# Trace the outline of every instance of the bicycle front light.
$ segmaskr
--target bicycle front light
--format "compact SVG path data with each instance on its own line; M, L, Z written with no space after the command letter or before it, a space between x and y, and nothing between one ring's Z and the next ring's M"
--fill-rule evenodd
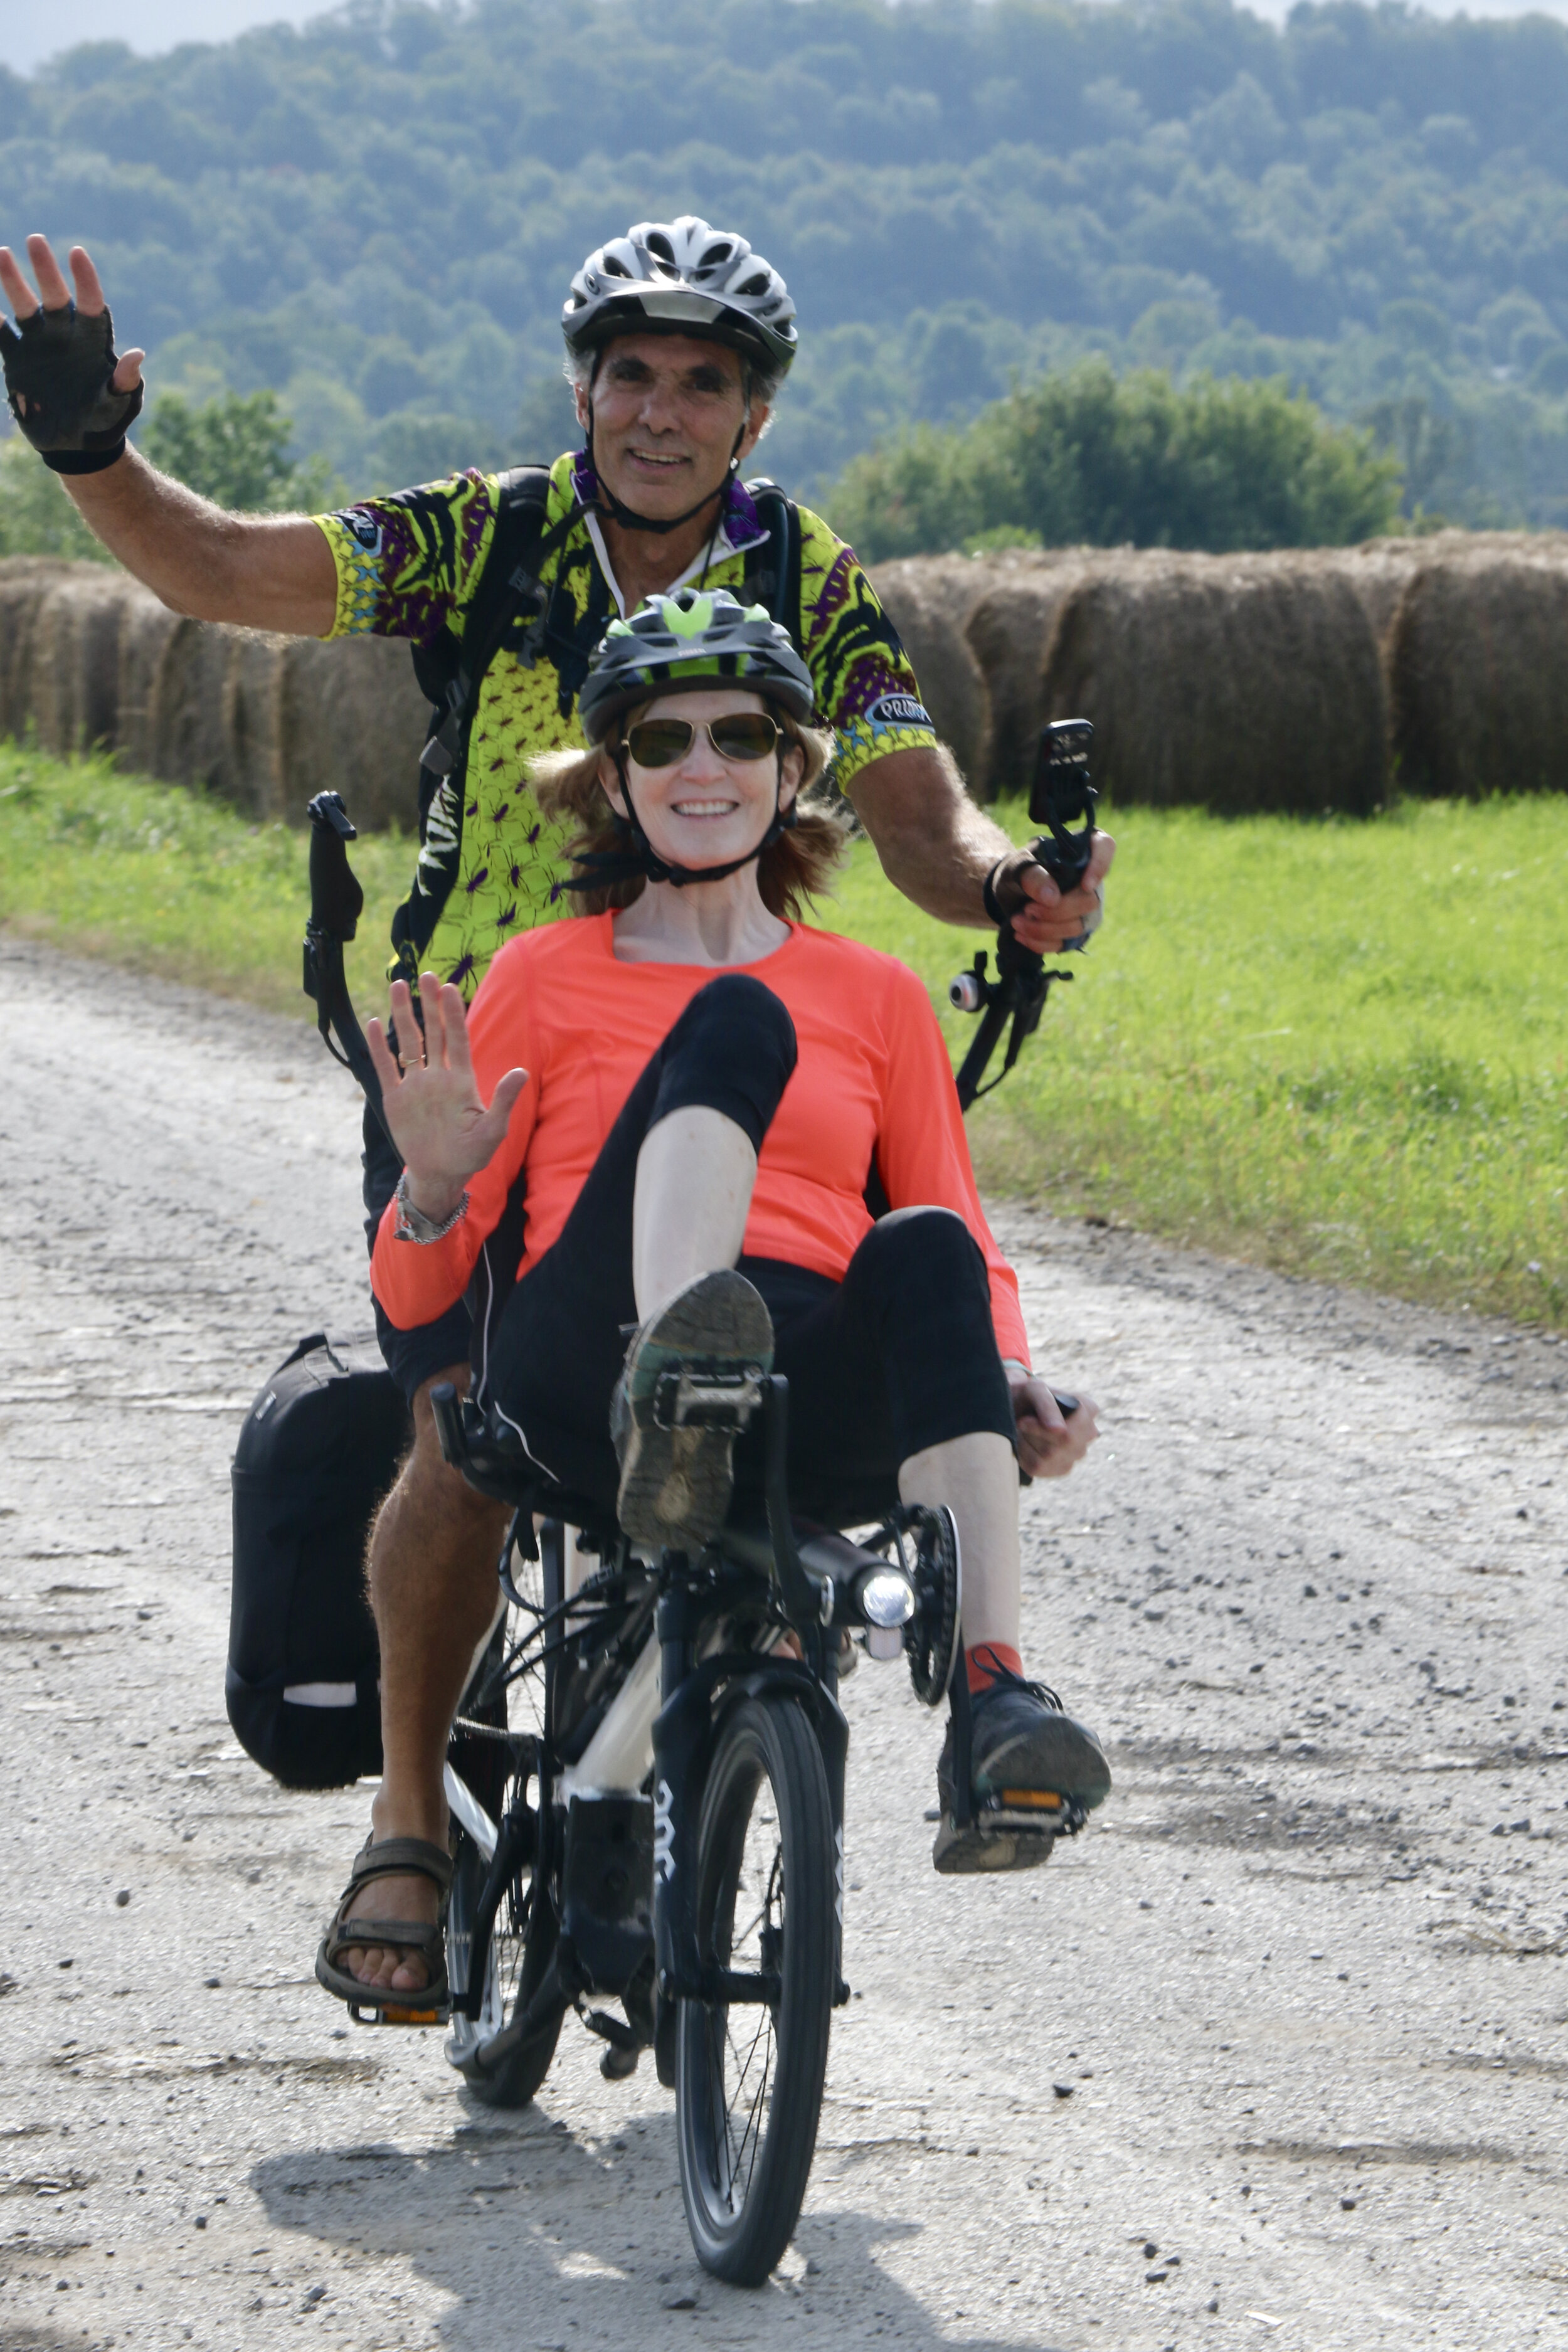
M866 1571L857 1581L856 1600L867 1626L881 1629L899 1629L909 1623L916 1612L916 1596L910 1580L897 1568L886 1566Z

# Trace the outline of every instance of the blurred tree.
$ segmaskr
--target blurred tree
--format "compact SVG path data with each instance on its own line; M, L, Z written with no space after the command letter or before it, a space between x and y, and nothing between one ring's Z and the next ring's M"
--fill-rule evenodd
M571 389L561 372L534 377L523 389L510 441L521 463L552 461L562 451L581 447L584 434L576 419ZM759 457L752 469L766 470L765 461Z
M1399 513L1399 460L1374 451L1369 433L1329 425L1313 404L1281 381L1199 378L1179 390L1168 374L1144 369L1118 379L1105 362L1089 362L1017 390L957 432L921 427L852 462L828 499L828 515L867 560L964 546L1005 528L1037 536L1042 544L1157 545L1220 551L1345 543L1389 530Z
M366 463L378 486L390 489L437 479L468 467L489 468L502 463L502 453L495 436L483 424L466 416L402 411L394 414L376 428L370 446Z
M163 394L153 404L139 445L149 461L222 508L242 511L281 511L297 507L320 507L332 489L327 463L318 457L298 466L288 456L292 426L272 390L263 390L247 397L229 391L196 406L176 393Z
M1440 514L1445 502L1462 483L1470 463L1472 436L1463 418L1437 413L1425 397L1414 394L1376 402L1363 417L1377 448L1391 453L1399 462L1404 482L1404 508L1412 521Z
M110 562L113 561L88 529L56 474L46 467L28 444L19 435L0 442L0 556L42 556Z

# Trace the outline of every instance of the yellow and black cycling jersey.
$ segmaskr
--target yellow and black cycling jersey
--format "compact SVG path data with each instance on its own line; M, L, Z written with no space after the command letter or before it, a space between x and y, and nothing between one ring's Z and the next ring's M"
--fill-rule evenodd
M572 685L548 648L531 666L503 646L484 676L463 768L438 786L424 816L415 883L394 920L392 973L413 977L431 967L471 995L499 948L563 908L563 832L543 822L525 779L529 763L547 750L584 745ZM445 630L459 640L495 533L500 478L472 471L315 519L328 540L338 574L333 635L376 634L433 645ZM834 780L845 791L869 762L892 751L936 741L905 651L855 553L816 515L801 508L798 612L778 612L812 671L820 720L835 733ZM588 514L540 565L539 583L567 606L567 634L587 649L619 607L596 518ZM755 500L741 482L731 484L710 553L689 568L706 585L742 592L749 556L769 538ZM552 468L542 530L548 535L594 488L584 459L565 455Z

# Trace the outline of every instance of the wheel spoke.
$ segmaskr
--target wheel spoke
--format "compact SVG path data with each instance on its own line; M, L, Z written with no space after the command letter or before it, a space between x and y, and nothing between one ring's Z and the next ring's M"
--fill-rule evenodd
M770 2025L761 2081L756 2099L753 2103L753 2116L760 2114L763 2102L767 2094L772 2075L773 2038ZM762 2143L761 2130L753 2130L752 2137L752 2156L747 2170L746 2192L749 2197L752 2179Z
M771 2070L764 2062L756 2093L748 2110L744 2127L742 2132L738 2148L732 2148L731 2185L750 2147L752 2151L751 2159L746 2165L745 2189L740 2200L742 2206L749 2191L757 2149L762 2140L758 2125L762 2103L767 2088Z
M710 2010L710 2049L715 2077L711 2086L716 2110L715 2157L726 2177L717 2183L731 2211L743 2209L763 2142L773 2078L774 2020L770 2007L761 2004L752 2034L738 2032L735 2010ZM713 1953L731 1967L760 1972L784 1932L783 1855L777 1805L765 1780L761 1783L742 1842L734 1880L736 1895L757 1889L743 1916L723 1935L721 1918L714 1921Z
M704 1796L698 1874L698 1951L703 1968L728 1968L772 1997L689 2005L681 2021L679 2116L682 2183L700 2258L716 2275L754 2286L775 2263L797 2221L816 2128L830 1977L831 1828L827 1789L809 1715L791 1699L771 1694L737 1706L716 1748ZM789 1902L786 1876L799 1901Z
M728 2013L726 2019L726 2042L735 2059L737 2070L734 2100L727 2105L737 2104L744 2095L746 2079L764 2029L772 2023L765 2005L760 2011L760 2021L750 2048L743 2059L732 2035L728 2029Z

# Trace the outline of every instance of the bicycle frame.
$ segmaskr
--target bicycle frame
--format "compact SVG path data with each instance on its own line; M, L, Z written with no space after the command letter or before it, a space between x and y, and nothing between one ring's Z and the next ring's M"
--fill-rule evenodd
M837 2001L849 1998L841 1972L845 1778L849 1728L837 1701L837 1626L858 1622L853 1580L887 1567L881 1557L829 1534L796 1544L784 1483L788 1384L777 1375L763 1382L766 1529L726 1528L700 1562L670 1551L659 1560L656 1623L581 1757L567 1766L556 1757L550 1720L534 1757L537 1800L530 1805L525 1786L501 1822L492 1826L454 1773L461 1813L491 1865L474 1917L466 1989L453 1996L454 2011L478 2017L495 1916L519 1865L531 1862L536 1887L568 1857L553 1850L563 1816L570 1836L580 1806L647 1806L641 1791L651 1772L654 1912L650 1945L660 1999L756 2003L775 1997L769 1978L718 1969L700 1958L693 1857L706 1770L729 1709L745 1697L784 1689L804 1701L815 1725L826 1770L835 1843ZM520 1535L527 1549L536 1509L561 1507L538 1530L546 1623L568 1623L572 1603L564 1590L563 1525L590 1523L581 1502L532 1479L521 1492L516 1464L503 1471L485 1444L479 1416L447 1388L432 1396L444 1453L479 1486L518 1505L502 1566ZM620 1994L635 1971L619 1923L572 1916L570 1897L563 1899L563 1933L550 1969L527 2008L490 2048L525 2040L551 2011L596 1990ZM730 1648L701 1655L703 1633L738 1610L790 1627L804 1652L800 1658ZM616 2020L594 2019L611 2041L627 2032Z

